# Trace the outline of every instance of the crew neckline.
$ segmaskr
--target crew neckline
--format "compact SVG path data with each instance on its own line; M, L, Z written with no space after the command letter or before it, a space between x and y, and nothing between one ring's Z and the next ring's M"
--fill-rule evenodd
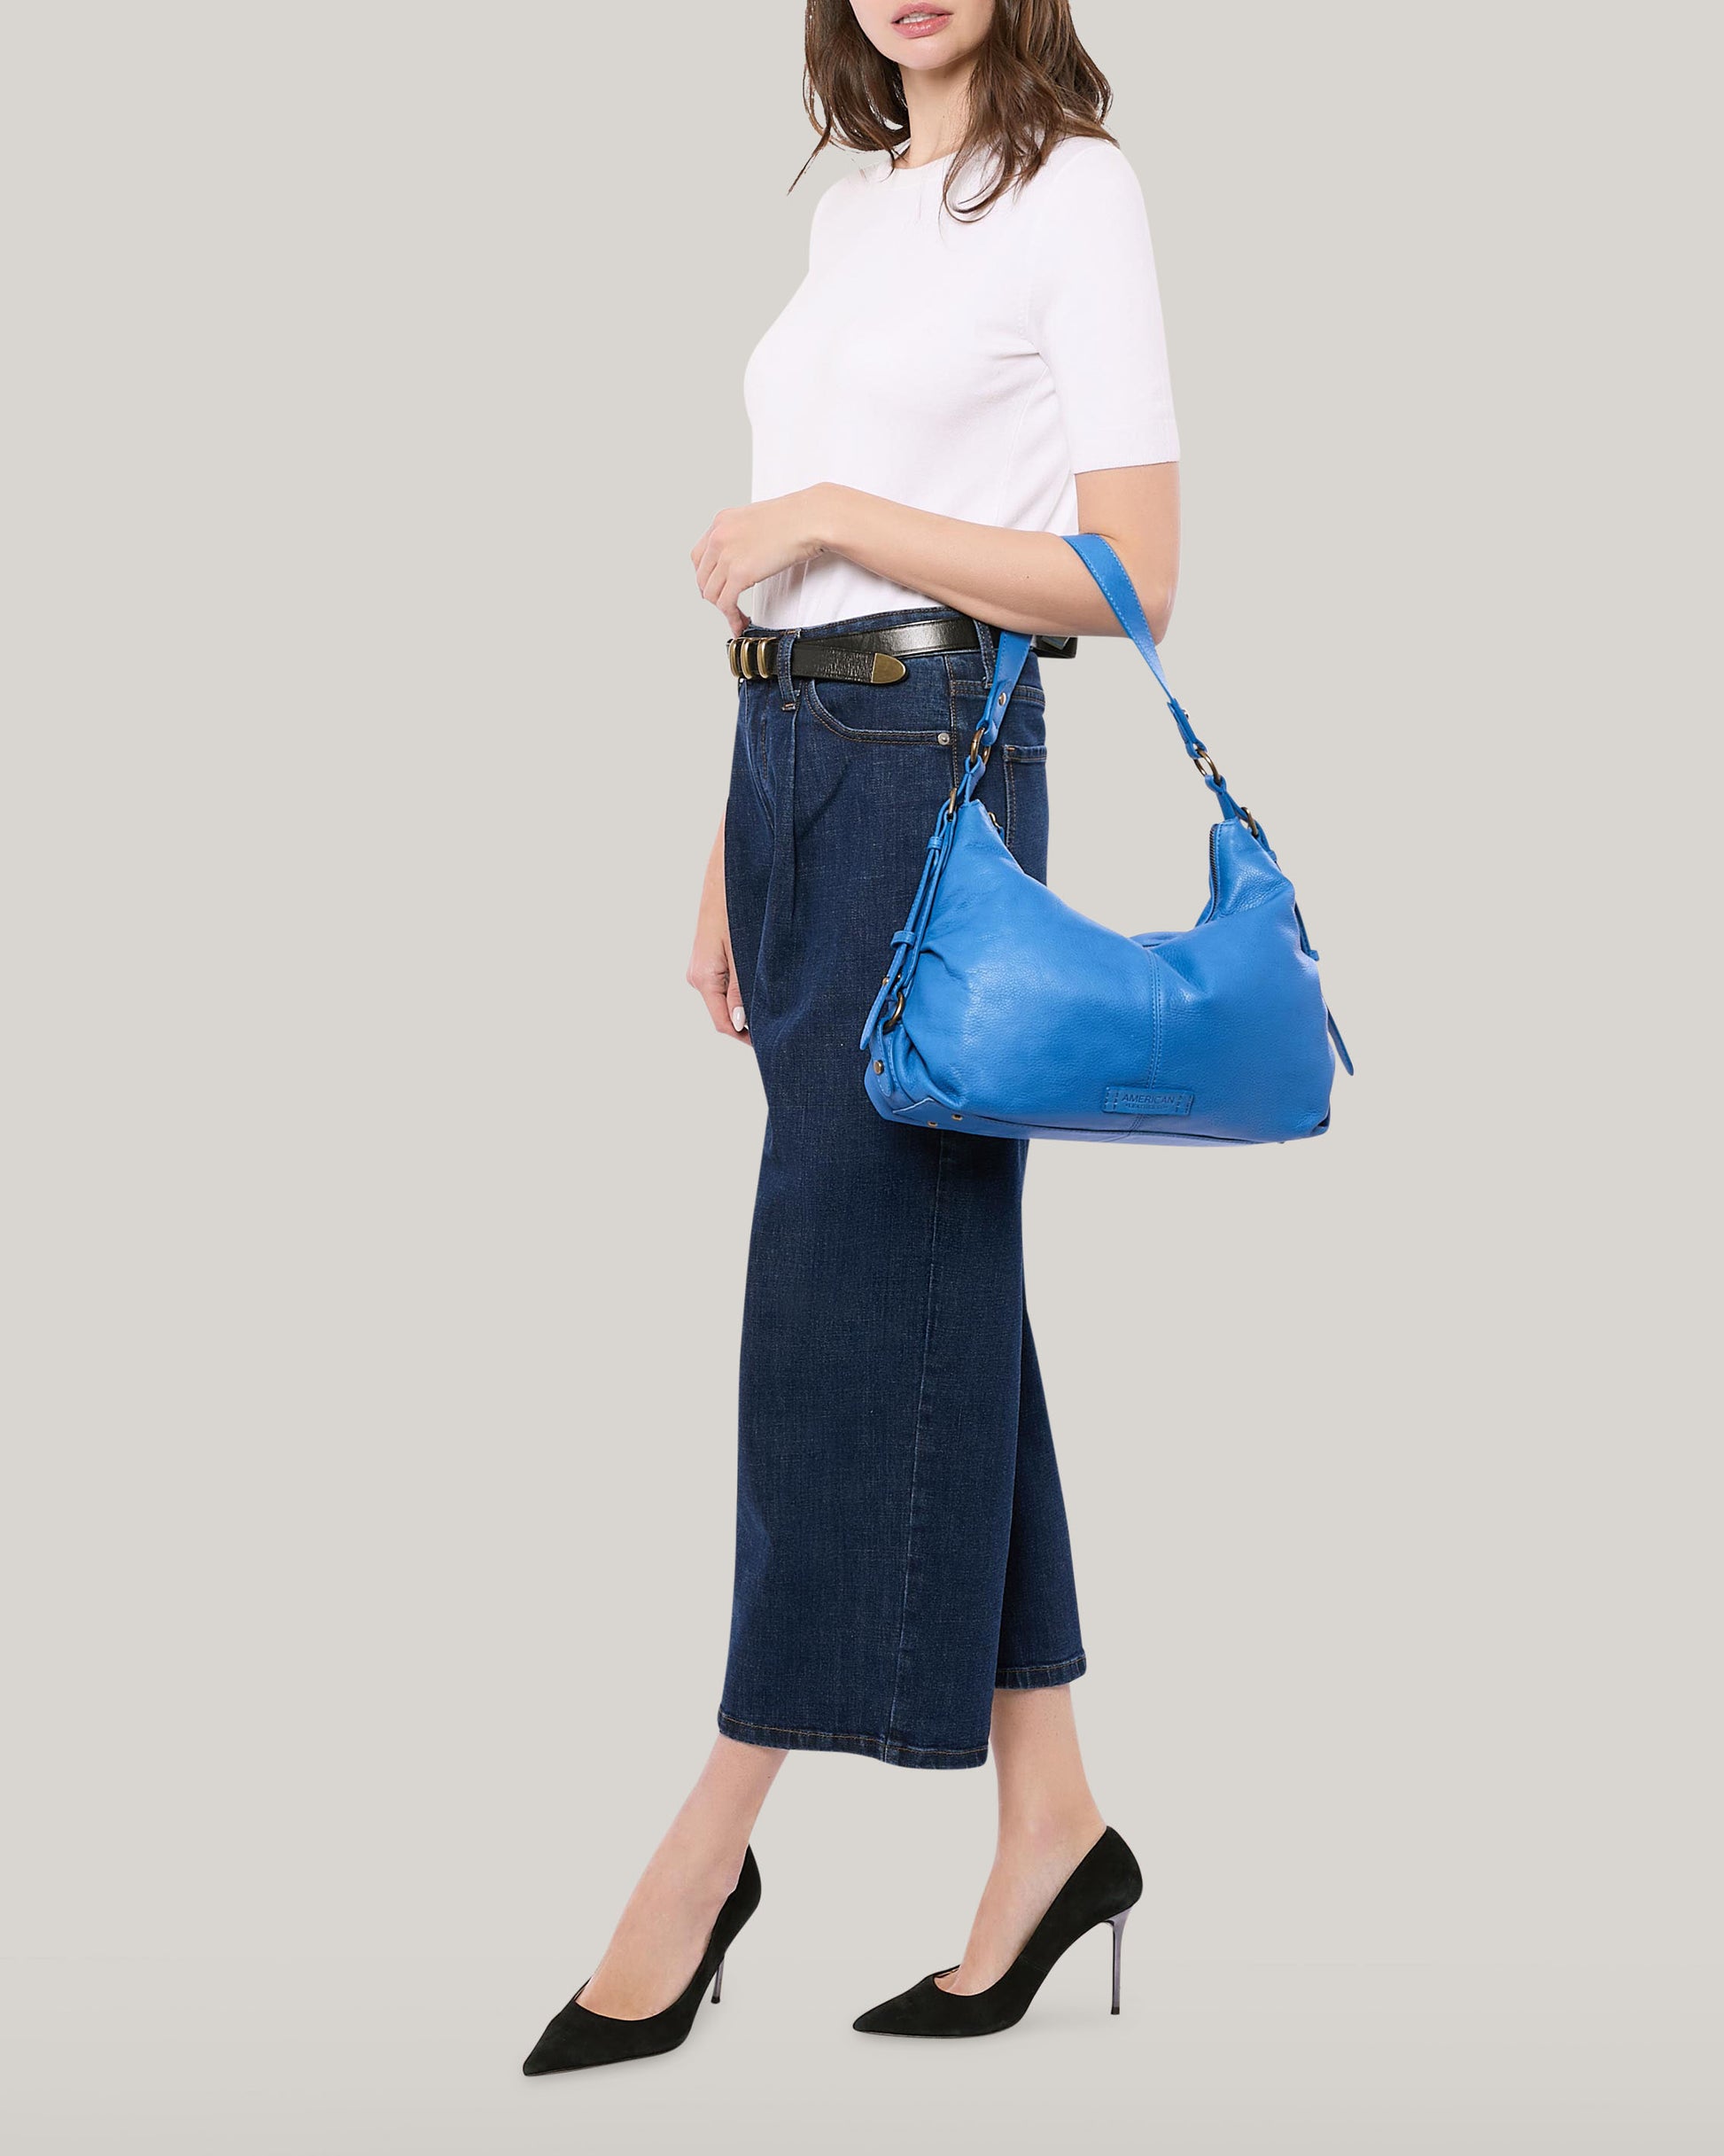
M881 168L882 180L915 179L950 166L957 153L954 150L941 157L913 167L889 163Z

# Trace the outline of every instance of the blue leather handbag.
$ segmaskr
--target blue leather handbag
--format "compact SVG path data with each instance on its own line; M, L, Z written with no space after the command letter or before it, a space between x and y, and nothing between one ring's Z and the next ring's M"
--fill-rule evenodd
M1210 833L1210 903L1191 930L1125 937L1085 918L1021 869L975 792L1031 644L1024 634L1001 633L987 706L958 784L938 813L908 919L894 938L890 966L863 1031L866 1091L881 1117L905 1125L990 1136L1175 1144L1280 1142L1327 1131L1334 1047L1350 1074L1353 1064L1326 1007L1294 893L1254 816L1238 804L1166 681L1141 604L1117 554L1103 537L1068 538L1161 687L1189 754L1223 812Z

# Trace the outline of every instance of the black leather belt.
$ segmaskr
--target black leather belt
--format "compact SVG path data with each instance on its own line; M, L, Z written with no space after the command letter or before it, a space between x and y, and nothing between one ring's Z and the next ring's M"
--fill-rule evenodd
M907 671L903 662L907 656L980 649L976 623L968 617L955 615L894 627L812 638L796 634L792 643L789 669L792 678L883 687L902 680ZM776 676L781 641L777 634L761 634L727 641L729 670L738 680L764 681ZM1033 647L1039 657L1068 657L1076 650L1076 638L1037 637Z

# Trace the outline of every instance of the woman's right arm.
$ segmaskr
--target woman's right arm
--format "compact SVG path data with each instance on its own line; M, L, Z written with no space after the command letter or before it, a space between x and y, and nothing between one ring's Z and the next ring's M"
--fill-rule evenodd
M722 814L703 883L693 946L686 977L705 1002L715 1028L726 1038L749 1046L745 1011L742 1006L729 936L725 883L725 823Z

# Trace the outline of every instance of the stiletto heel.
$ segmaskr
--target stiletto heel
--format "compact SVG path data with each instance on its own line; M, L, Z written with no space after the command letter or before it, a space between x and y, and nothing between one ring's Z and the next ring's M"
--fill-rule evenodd
M1118 2016L1121 2012L1121 1963L1124 1926L1130 1912L1127 1909L1110 1919L1113 1934L1112 1981L1112 2015Z
M622 2020L596 2013L581 2004L579 1990L550 2022L522 2067L525 2075L535 2076L653 2056L677 2048L687 2037L710 1981L713 2004L719 2003L724 1965L729 1947L757 1907L761 1891L759 1872L750 1847L746 1852L737 1883L721 1908L698 1966L681 1995L660 2013L635 2020Z
M860 2032L932 2037L965 2037L996 2033L1020 2021L1056 1961L1079 1938L1104 1922L1114 1927L1113 2013L1119 2013L1121 1942L1126 1916L1141 1896L1144 1880L1135 1858L1123 1839L1109 1827L1064 1884L1010 1968L991 1986L978 1994L952 1994L940 1988L936 1973L858 2018L853 2026Z

